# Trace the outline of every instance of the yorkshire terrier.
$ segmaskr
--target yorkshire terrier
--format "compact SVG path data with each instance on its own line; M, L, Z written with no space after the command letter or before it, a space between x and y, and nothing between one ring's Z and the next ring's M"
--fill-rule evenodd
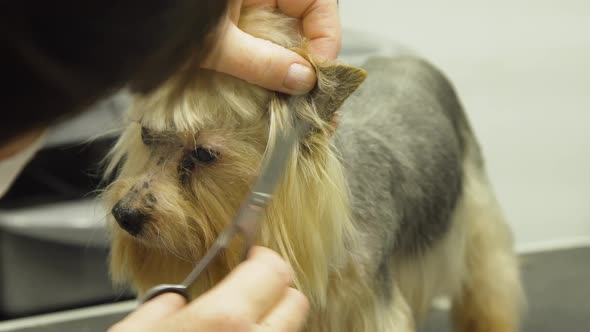
M108 171L116 173L116 179L104 193L112 232L111 270L114 281L129 283L140 294L158 283L179 283L233 218L258 173L265 150L294 115L309 129L297 144L260 228L259 244L276 250L296 270L295 286L309 298L312 308L306 331L359 332L392 331L415 331L437 296L448 296L452 301L451 317L457 332L512 332L518 329L522 290L510 231L497 204L485 171L480 148L451 84L435 67L414 56L372 57L360 69L330 61L315 61L306 49L297 21L267 8L250 9L240 17L239 27L248 33L299 52L315 64L319 81L314 91L296 98L295 109L287 110L285 96L223 74L205 70L182 70L153 93L135 97L129 112L129 123L111 152ZM217 259L191 291L196 296L214 285L241 261L241 245L236 242Z

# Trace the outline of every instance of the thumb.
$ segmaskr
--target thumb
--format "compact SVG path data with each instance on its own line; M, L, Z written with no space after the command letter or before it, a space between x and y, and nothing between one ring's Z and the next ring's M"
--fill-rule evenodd
M265 88L290 94L304 94L311 90L316 82L315 72L304 58L292 51L266 40L254 37L242 31L234 24L229 24L223 35L218 47L218 51L213 53L203 64L204 68L211 69L231 75Z

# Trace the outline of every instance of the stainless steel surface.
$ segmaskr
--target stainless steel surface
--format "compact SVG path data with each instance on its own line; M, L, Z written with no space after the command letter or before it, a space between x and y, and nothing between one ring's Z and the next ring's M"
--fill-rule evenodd
M7 210L0 209L0 230L33 238L58 243L78 246L82 248L104 248L108 246L108 238L104 223L106 214L99 200L95 199L85 199L77 201L67 201Z
M70 310L54 313L23 318L0 322L0 332L6 332L10 331L15 332L105 332L110 327L130 313L137 305L137 301L127 301L117 303L102 305L79 309Z
M107 263L108 251L106 247L91 247L71 245L24 236L2 231L0 235L0 317L6 318L26 316L33 314L110 302L115 299L128 296L122 289L118 291L113 288L109 277Z

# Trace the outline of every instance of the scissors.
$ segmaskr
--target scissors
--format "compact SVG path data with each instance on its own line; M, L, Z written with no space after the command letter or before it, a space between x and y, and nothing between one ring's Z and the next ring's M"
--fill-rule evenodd
M248 251L255 243L262 216L271 199L284 170L285 170L289 156L298 139L296 125L283 132L278 134L274 145L266 153L262 169L252 188L231 224L225 228L202 259L197 263L193 269L180 284L160 284L150 289L139 302L142 304L164 293L175 293L183 296L187 303L190 302L189 288L220 252L227 247L236 234L242 237L244 241L242 260L245 260ZM290 97L286 110L291 114L293 97Z

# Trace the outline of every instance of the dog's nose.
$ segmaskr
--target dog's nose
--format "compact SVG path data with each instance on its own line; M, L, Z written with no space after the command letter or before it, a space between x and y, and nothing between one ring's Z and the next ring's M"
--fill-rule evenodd
M141 231L148 217L147 214L137 209L133 209L125 206L119 201L112 209L111 213L114 217L121 228L128 232L130 235L134 236L138 235Z

